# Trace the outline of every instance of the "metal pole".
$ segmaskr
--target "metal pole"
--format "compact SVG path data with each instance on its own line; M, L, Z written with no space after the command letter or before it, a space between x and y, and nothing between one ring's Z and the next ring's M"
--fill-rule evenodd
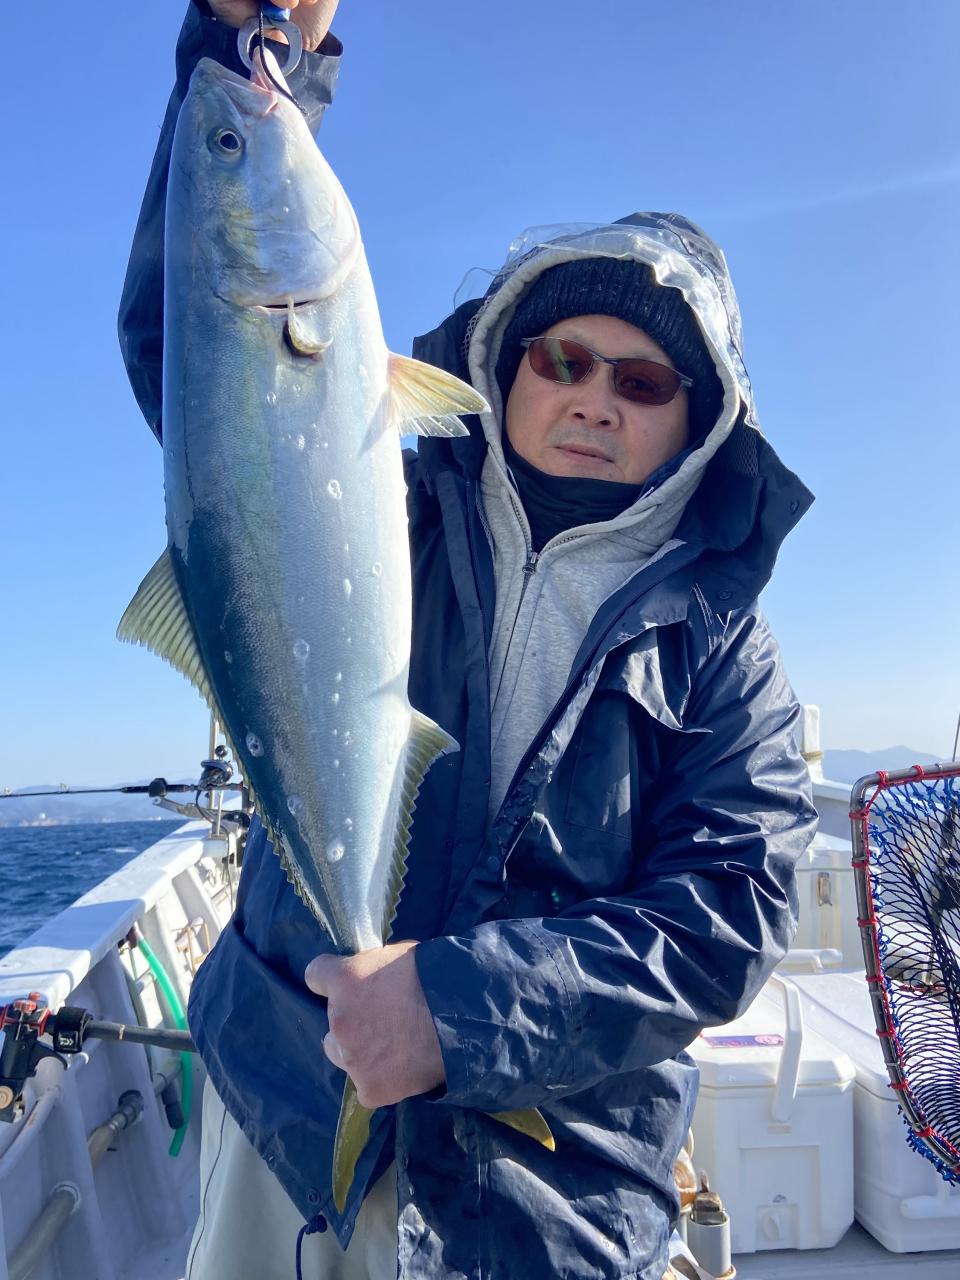
M65 1180L55 1187L40 1212L27 1229L24 1239L8 1260L8 1280L28 1280L58 1237L64 1224L81 1203L81 1193L74 1183ZM87 1141L89 1159L92 1169L122 1132L140 1116L143 1110L143 1098L137 1091L130 1090L120 1097L117 1109L107 1121L93 1130Z

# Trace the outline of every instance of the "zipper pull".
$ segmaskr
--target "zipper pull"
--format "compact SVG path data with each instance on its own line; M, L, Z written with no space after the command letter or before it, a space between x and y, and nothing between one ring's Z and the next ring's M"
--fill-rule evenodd
M524 574L531 575L535 572L539 558L539 553L531 552L523 567L522 571Z

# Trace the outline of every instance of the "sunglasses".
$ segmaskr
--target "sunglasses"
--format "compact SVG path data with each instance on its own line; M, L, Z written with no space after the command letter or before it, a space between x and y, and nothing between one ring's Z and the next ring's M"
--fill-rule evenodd
M550 381L565 384L576 384L587 380L599 361L613 368L613 385L617 393L630 402L650 406L664 405L672 401L681 388L693 386L693 379L668 366L645 358L608 358L572 340L550 336L522 339L521 344L527 351L530 365L536 374Z

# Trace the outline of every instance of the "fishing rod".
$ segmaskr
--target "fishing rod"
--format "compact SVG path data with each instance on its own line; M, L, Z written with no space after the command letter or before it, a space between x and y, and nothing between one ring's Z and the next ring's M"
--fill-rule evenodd
M0 791L0 799L31 799L43 797L103 794L141 794L153 799L157 805L187 817L213 821L217 820L218 813L199 804L200 793L205 791L212 800L215 794L221 796L227 792L240 793L243 797L241 808L237 810L219 811L220 820L246 826L249 821L249 809L244 782L231 782L233 769L227 758L227 748L220 744L212 750L211 758L201 761L202 776L194 783L171 783L161 776L145 784L127 784L114 787L73 787L62 783L58 788L35 791L15 791L7 787ZM167 797L181 793L193 793L195 797L193 804L179 803Z
M197 1052L189 1032L162 1027L154 1028L117 1023L96 1019L84 1008L64 1006L55 1014L50 1011L40 993L34 993L0 1007L0 1033L4 1034L0 1054L0 1121L12 1122L23 1113L22 1093L27 1079L35 1075L40 1062L47 1058L55 1058L66 1068L66 1056L80 1053L87 1038L151 1045L179 1052ZM46 1045L40 1037L48 1037L52 1043Z
M231 782L207 776L207 766L214 765L219 769L223 768L220 761L203 761L205 772L197 783L171 783L161 776L145 784L130 784L113 787L73 787L63 783L56 789L29 791L15 791L7 787L0 791L0 799L28 799L64 795L121 794L142 794L158 800L168 794L187 793L213 790L239 792L243 790L245 784ZM233 772L227 764L228 777Z

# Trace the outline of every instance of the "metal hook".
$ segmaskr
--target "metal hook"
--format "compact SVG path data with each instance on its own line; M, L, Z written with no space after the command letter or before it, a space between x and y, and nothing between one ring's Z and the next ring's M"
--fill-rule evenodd
M282 32L287 41L287 54L285 62L281 66L281 71L286 75L290 73L298 66L302 56L303 46L301 30L291 21L271 21L265 9L263 16L264 28ZM238 50L241 61L251 72L256 69L252 59L251 46L259 34L259 20L255 17L248 20L238 32ZM276 54L283 47L281 42L274 41L271 51Z

